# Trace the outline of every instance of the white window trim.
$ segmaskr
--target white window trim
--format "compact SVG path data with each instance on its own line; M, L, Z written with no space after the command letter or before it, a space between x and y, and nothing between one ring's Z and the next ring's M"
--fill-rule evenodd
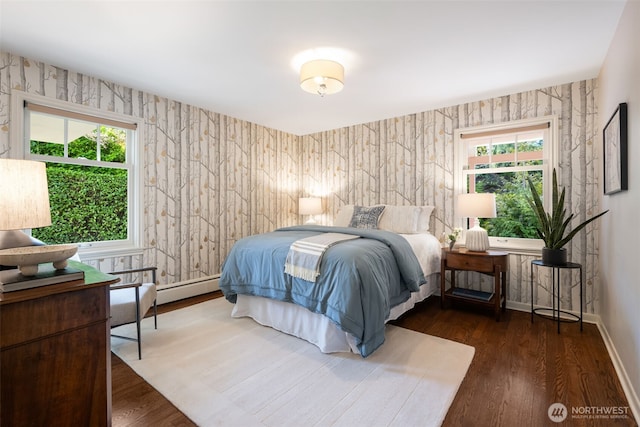
M558 117L554 115L528 119L510 121L491 125L456 129L454 133L454 156L455 160L454 183L454 202L458 195L466 191L464 187L463 170L467 154L462 151L465 144L461 137L463 134L467 135L476 133L494 132L549 123L548 135L550 140L545 142L545 148L547 156L543 164L545 176L548 176L543 193L543 202L545 207L550 206L552 186L550 177L553 169L557 166L559 144L558 135ZM507 238L489 236L491 249L505 250L511 253L539 254L545 243L540 239ZM453 223L465 229L464 219L457 214L457 208L454 209ZM464 232L460 243L464 245Z
M134 166L129 185L135 192L130 192L128 203L130 214L128 228L130 237L125 241L102 242L93 244L87 243L80 245L78 251L81 258L95 259L101 257L135 255L142 253L144 222L142 203L144 191L142 180L143 172L143 160L144 122L142 118L101 110L70 102L28 93L14 89L11 93L12 104L9 154L11 158L24 159L38 156L31 156L26 148L30 142L26 140L24 107L25 101L82 114L87 114L100 118L104 118L137 125L135 139L132 143L134 149L127 152Z

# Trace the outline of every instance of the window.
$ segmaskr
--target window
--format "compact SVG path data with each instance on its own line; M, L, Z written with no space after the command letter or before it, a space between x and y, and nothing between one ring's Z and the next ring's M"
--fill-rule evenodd
M488 231L492 247L509 249L532 250L542 248L542 241L537 237L535 216L528 203L527 198L530 194L527 178L531 179L542 194L546 205L550 187L551 167L553 163L555 118L511 122L498 126L460 130L456 131L456 143L458 164L456 170L456 194L465 193L496 193L497 218L479 219L480 225ZM458 218L465 229L473 226L476 219Z
M140 205L138 201L141 197L137 145L139 131L132 117L125 116L114 119L115 114L98 111L73 104L39 97L35 102L26 93L22 97L24 158L46 162L52 220L52 226L32 230L32 235L50 244L67 243L78 243L82 253L116 251L123 254L140 247Z

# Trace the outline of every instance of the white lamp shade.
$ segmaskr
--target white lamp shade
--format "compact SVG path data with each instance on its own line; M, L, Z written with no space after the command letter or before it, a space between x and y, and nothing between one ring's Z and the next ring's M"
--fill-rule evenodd
M333 94L341 91L344 86L344 67L337 62L330 60L319 59L306 62L301 66L300 75L300 85L303 90L310 93L317 94L322 96L326 94Z
M491 193L469 193L465 194L460 194L457 199L458 203L458 214L460 217L473 218L494 218L497 216L496 211L495 194Z
M51 219L46 170L45 164L41 162L12 159L0 159L0 230L16 230L42 227L51 225Z
M322 213L322 203L321 198L308 197L306 198L299 198L299 215L314 215Z

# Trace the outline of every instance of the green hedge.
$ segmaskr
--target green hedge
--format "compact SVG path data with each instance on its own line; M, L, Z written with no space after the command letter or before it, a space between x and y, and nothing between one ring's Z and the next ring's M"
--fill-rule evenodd
M108 173L99 173L99 168L87 168L81 171L49 163L47 170L49 185L52 225L33 230L33 236L49 244L74 243L127 239L127 172L123 170L108 170Z

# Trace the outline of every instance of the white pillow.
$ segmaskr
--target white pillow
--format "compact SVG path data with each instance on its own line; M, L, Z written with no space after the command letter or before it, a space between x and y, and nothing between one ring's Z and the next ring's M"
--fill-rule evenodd
M352 218L354 210L354 205L345 205L340 207L334 221L334 226L339 227L348 227Z
M421 208L416 206L401 206L387 205L378 223L378 228L380 229L402 234L408 234L417 233L419 216L421 212Z
M433 206L400 206L388 205L385 210L379 222L379 228L385 230L401 234L410 234L423 233L429 230L430 217L434 208Z
M433 211L435 207L433 206L422 206L418 221L417 232L420 233L429 231L430 221L431 216Z
M378 223L378 228L384 230L405 234L423 233L429 231L430 218L435 206L401 206L385 205L386 207ZM348 227L354 212L354 205L345 205L340 207L334 221L334 226L341 227Z

